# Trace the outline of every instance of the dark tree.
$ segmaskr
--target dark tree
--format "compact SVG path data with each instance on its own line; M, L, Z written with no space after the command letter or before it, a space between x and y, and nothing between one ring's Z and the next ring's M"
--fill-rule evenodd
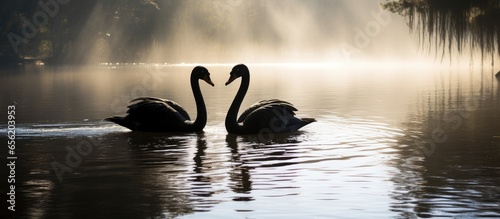
M483 61L485 56L491 56L492 63L496 55L500 55L500 0L391 0L381 5L386 9L398 14L406 18L410 29L419 33L419 44L442 49L442 58L446 52L450 53L455 49L460 52L467 48L473 50L477 49L480 51Z

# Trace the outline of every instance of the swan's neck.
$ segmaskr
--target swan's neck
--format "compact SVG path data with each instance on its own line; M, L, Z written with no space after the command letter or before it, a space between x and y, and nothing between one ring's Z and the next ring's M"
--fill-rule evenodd
M247 74L242 76L241 84L239 89L229 109L226 117L225 124L226 130L230 133L242 133L243 131L243 127L237 123L237 117L239 109L248 89L250 80L250 76Z
M200 89L199 81L196 77L191 77L191 86L195 100L197 111L197 116L195 121L191 124L190 125L190 130L195 131L200 131L205 127L207 120L207 116L206 107L204 101L203 96Z

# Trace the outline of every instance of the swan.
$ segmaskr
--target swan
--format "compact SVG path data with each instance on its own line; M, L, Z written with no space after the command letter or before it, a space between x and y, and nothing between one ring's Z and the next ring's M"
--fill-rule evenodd
M248 134L271 133L281 133L294 132L308 124L316 121L314 118L296 118L294 111L298 111L291 103L277 99L262 100L249 107L246 111L243 112L237 120L236 120L239 109L248 89L250 80L249 68L243 64L239 64L234 66L230 74L230 78L225 84L226 86L241 76L242 79L240 87L227 113L225 121L225 126L228 133L235 134Z
M199 80L203 80L212 86L214 85L210 78L210 73L205 67L197 66L192 70L190 78L191 88L195 99L197 110L197 117L195 121L191 121L187 112L180 105L173 101L154 97L142 97L133 99L128 107L127 114L126 116L115 116L105 119L106 121L110 121L134 131L159 132L195 132L202 131L206 124L207 120L207 113L203 97L200 89Z

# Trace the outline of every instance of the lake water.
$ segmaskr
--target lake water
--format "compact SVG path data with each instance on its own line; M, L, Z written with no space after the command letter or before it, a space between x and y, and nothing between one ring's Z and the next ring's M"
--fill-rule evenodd
M25 67L2 70L0 85L0 140L4 146L2 158L7 164L7 107L15 103L16 123L15 215L21 218L389 218L500 216L500 87L491 70L476 68L433 69L422 66L393 66L389 68L382 65L351 68L332 65L249 65L252 77L249 91L242 106L247 107L260 99L279 98L291 102L299 109L298 115L318 119L297 133L271 136L242 136L228 135L224 127L224 118L239 85L239 79L226 88L225 83L232 65L208 65L215 88L201 82L209 119L202 134L137 133L101 120L109 116L124 114L129 100L141 96L155 96L174 100L186 109L192 118L196 117L195 106L189 84L189 74L193 66L138 65L134 66L62 67ZM6 166L2 170L2 192L8 190ZM14 215L4 206L1 212L9 217Z

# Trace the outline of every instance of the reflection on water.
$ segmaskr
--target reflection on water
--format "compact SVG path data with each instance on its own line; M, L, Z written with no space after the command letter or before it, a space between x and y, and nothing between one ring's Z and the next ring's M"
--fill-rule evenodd
M462 215L467 217L488 216L498 217L500 212L500 145L500 129L498 125L500 104L499 100L500 90L496 80L486 80L480 76L480 83L475 83L472 77L467 82L459 81L450 74L440 80L435 80L435 89L422 94L416 101L414 110L410 110L406 134L400 138L400 159L394 163L400 170L392 177L395 184L392 207L404 217L424 217L454 215Z
M209 69L216 87L201 87L207 103L209 120L204 132L189 134L149 133L132 132L101 119L111 115L124 113L127 102L132 98L145 95L171 98L185 107L194 116L195 106L188 82L190 67L140 67L26 70L2 72L1 86L3 98L0 102L3 106L17 102L17 154L19 163L16 167L17 188L16 199L17 215L23 218L190 218L299 218L326 217L365 218L455 216L470 217L485 216L500 217L500 131L498 127L500 90L497 80L479 72L468 73L435 71L430 73L380 70L367 74L362 70L355 70L308 67L295 68L249 65L253 74L249 92L242 106L247 106L263 98L280 98L292 102L299 110L299 115L314 117L319 121L296 133L268 136L239 136L226 133L223 120L238 86L223 86L231 66L214 66ZM5 126L0 126L0 133L6 133ZM6 134L0 134L1 141L6 141Z

